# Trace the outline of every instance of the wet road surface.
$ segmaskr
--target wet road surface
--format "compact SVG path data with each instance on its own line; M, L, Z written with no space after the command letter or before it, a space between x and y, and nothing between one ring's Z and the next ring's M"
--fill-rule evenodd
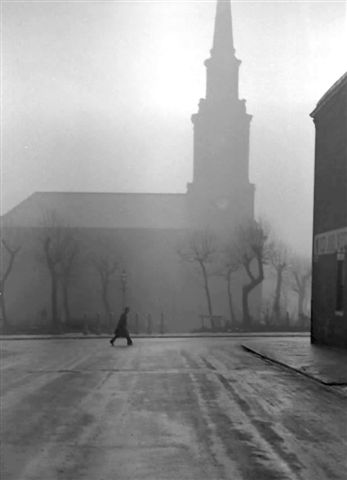
M3 356L1 379L2 480L234 480L330 480L347 479L347 391L324 386L309 379L269 363L242 350L242 338L186 338L182 339L140 339L131 347L126 347L121 339L113 349L105 339L79 340L3 341L1 347Z

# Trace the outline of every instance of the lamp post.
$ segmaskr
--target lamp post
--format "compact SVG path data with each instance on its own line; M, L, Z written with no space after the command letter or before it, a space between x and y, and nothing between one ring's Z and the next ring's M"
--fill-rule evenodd
M122 307L124 311L126 304L126 299L127 281L127 274L124 268L120 276L121 283L122 297Z

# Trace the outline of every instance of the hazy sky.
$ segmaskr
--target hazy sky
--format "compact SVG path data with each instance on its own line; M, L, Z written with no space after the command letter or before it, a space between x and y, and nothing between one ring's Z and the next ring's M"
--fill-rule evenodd
M192 127L189 116L196 111L199 98L205 95L205 69L203 65L212 45L215 1L61 2L10 1L2 3L2 149L1 153L2 181L2 214L35 191L83 191L184 192L192 176ZM247 100L247 110L254 116L251 127L251 181L256 184L256 212L269 220L282 238L300 250L309 251L311 243L314 143L314 126L309 114L321 96L346 70L346 2L305 2L277 0L273 2L255 1L232 2L234 37L237 57L242 60L240 71L240 95Z

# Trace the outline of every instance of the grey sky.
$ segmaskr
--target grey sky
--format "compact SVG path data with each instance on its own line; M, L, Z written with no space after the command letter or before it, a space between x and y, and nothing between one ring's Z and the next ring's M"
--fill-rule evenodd
M2 209L3 213L35 191L105 191L184 192L192 173L192 129L190 118L205 90L205 72L203 61L208 57L212 42L215 2L144 2L4 2L2 8L2 77L3 85L2 130ZM321 96L346 69L346 2L232 2L234 37L237 57L242 60L240 72L240 95L247 99L247 110L254 116L251 128L251 181L256 184L256 211L269 219L281 236L297 249L310 251L314 146L314 126L309 114Z

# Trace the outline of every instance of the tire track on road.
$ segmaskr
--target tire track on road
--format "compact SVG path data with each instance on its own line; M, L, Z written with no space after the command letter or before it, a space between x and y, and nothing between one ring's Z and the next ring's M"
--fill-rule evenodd
M201 378L205 378L207 374L189 372L189 376L192 386L192 394L196 397L196 401L203 420L206 426L204 430L208 435L208 439L204 438L204 442L210 451L210 454L215 460L216 465L221 472L220 480L230 478L236 480L241 479L240 474L235 461L231 460L219 437L215 423L212 421L206 401L201 392L200 383L201 385ZM186 352L182 351L182 355L187 365L187 367L192 366L196 367L199 363Z

